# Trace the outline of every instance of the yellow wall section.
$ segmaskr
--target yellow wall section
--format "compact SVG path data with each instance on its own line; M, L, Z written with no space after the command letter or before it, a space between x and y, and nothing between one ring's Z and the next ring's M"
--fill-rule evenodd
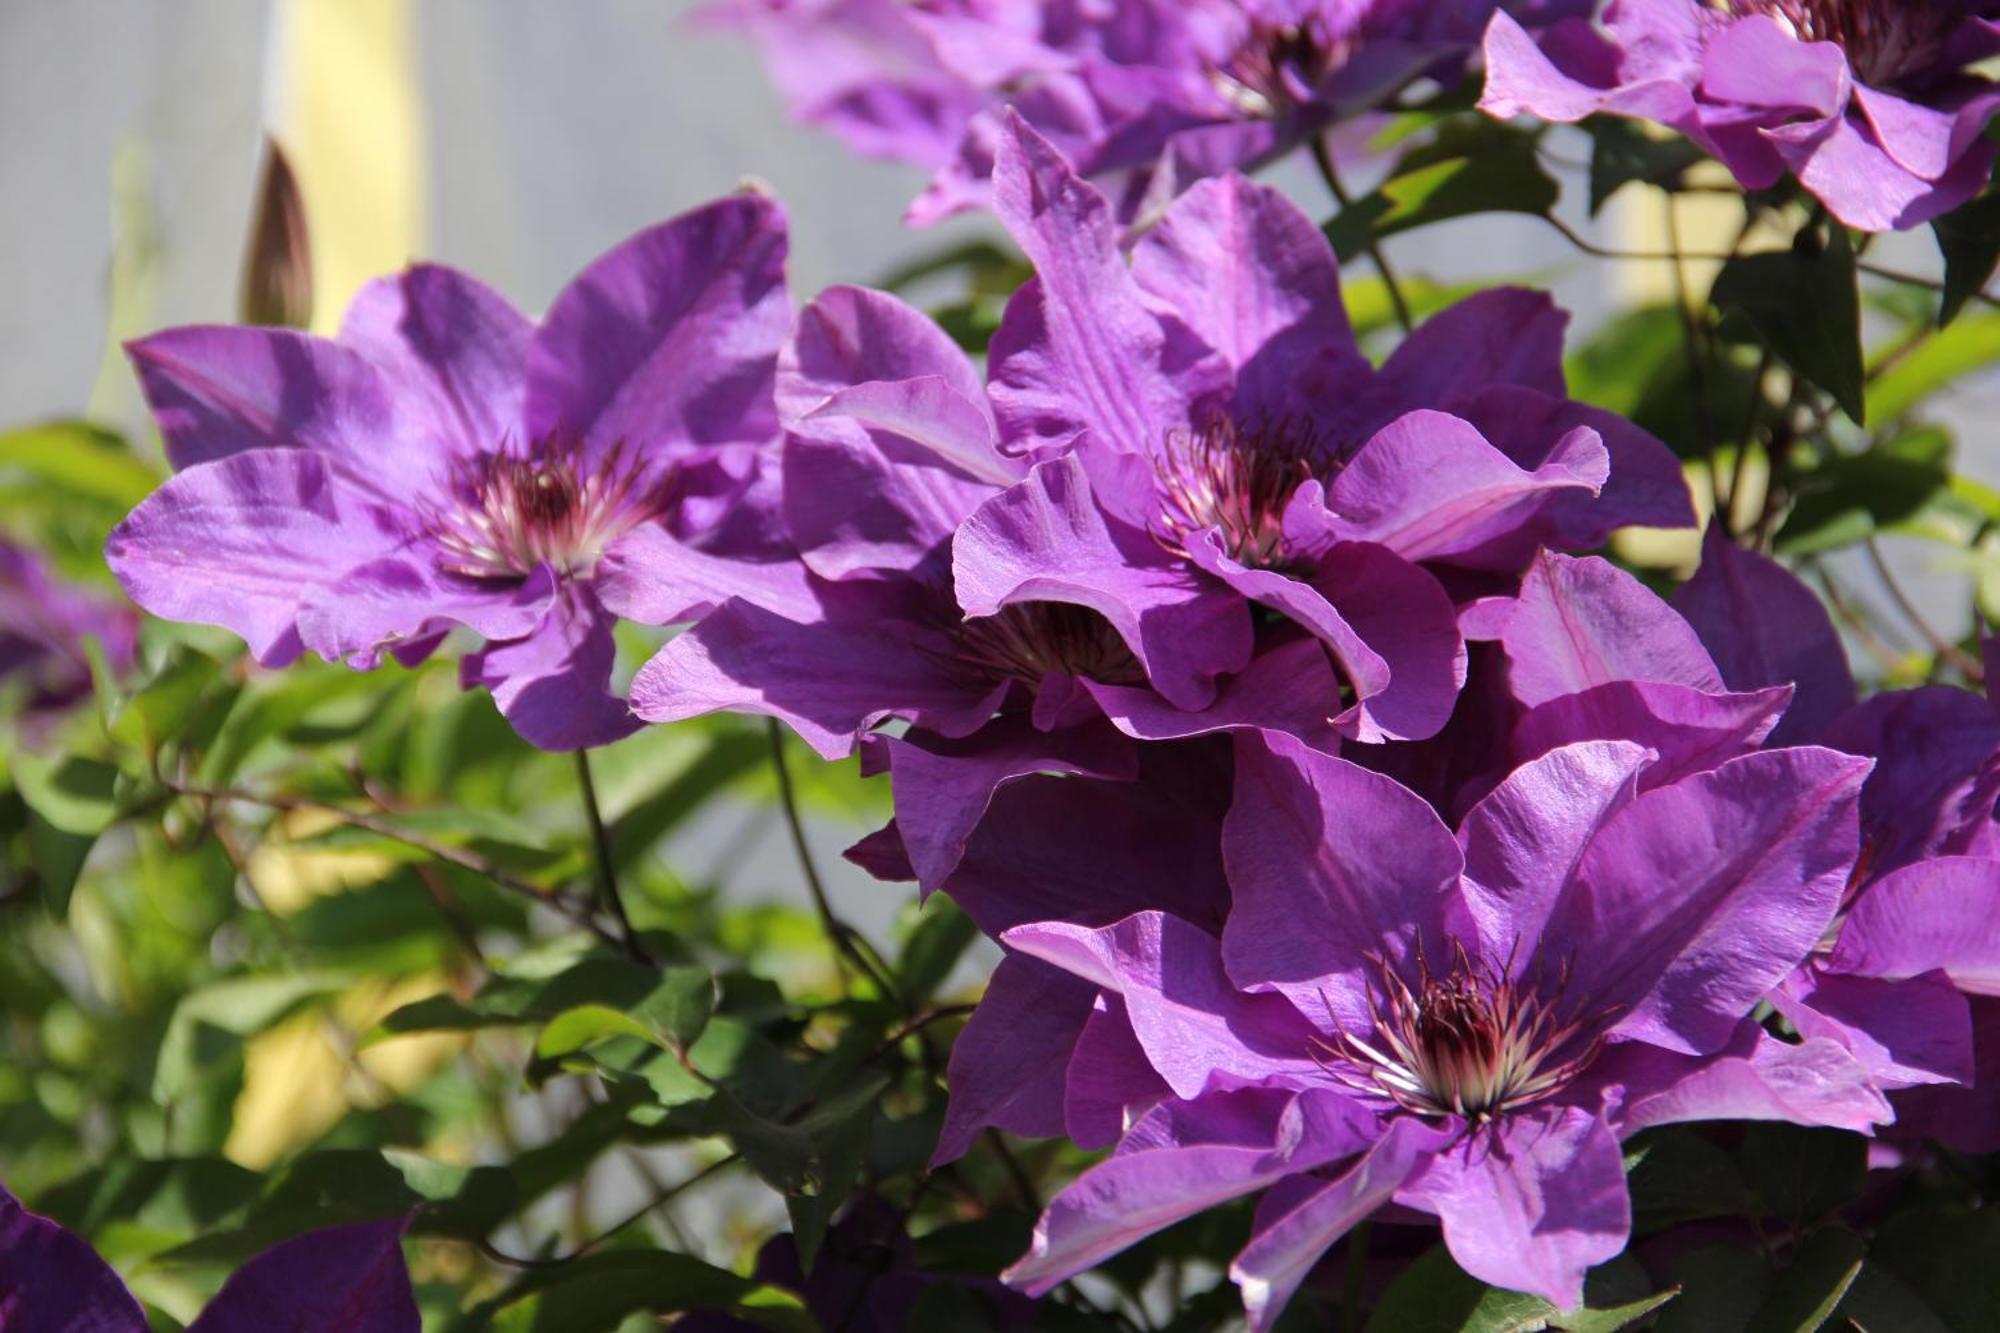
M426 218L426 135L416 47L416 6L407 0L281 0L274 17L269 126L283 145L301 182L313 250L315 305L312 326L315 332L332 333L354 291L369 278L400 269L424 250Z

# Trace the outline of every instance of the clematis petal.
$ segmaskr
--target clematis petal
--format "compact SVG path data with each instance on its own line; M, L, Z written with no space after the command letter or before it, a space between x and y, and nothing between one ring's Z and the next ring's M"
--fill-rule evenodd
M1195 184L1170 206L1159 224L1142 235L1133 253L1132 276L1161 312L1185 323L1234 369L1239 403L1283 403L1298 372L1332 347L1360 361L1341 296L1337 266L1331 246L1319 228L1282 194L1233 174Z
M1942 968L1963 991L2000 996L2000 860L1974 857L1938 857L1894 871L1868 887L1848 915L1827 965L1830 970L1886 978L1909 978Z
M115 1271L80 1238L52 1220L28 1212L5 1190L0 1188L0 1327L67 1333L146 1333L147 1317Z
M998 964L974 1013L953 1044L947 1070L950 1095L932 1166L955 1160L966 1152L979 1131L989 1125L1026 1137L1054 1137L1064 1132L1063 1085L1049 1073L1065 1066L1092 1010L1096 988L1036 959L1011 953Z
M378 665L384 651L435 634L440 623L464 625L488 640L518 639L529 635L545 620L557 597L557 579L545 563L517 585L488 585L442 573L425 550L378 558L356 567L329 584L304 590L297 615L298 633L308 649L329 660L344 660L363 670Z
M1064 1092L1064 1134L1080 1147L1088 1149L1112 1146L1134 1120L1173 1094L1153 1067L1133 1030L1122 998L1100 992L1066 1068Z
M1060 601L1086 606L1104 615L1142 664L1155 690L1178 707L1200 709L1214 698L1217 676L1241 670L1251 658L1251 624L1242 602L1216 585L1205 585L1170 558L1149 535L1123 524L1097 507L1081 462L1072 456L1036 465L1025 481L988 499L961 527L953 544L953 575L959 601L968 616L988 616L1017 601Z
M503 297L468 275L440 264L416 264L399 273L365 283L345 311L337 339L397 376L402 390L425 402L430 420L463 455L526 443L523 410L524 375L534 326Z
M1607 1049L1591 1072L1594 1080L1623 1089L1617 1125L1628 1136L1650 1126L1710 1120L1764 1120L1836 1127L1865 1132L1893 1115L1888 1102L1874 1084L1866 1067L1839 1043L1822 1038L1795 1044L1777 1040L1746 1018L1723 1047L1706 1057L1678 1054L1641 1042L1617 1043Z
M667 625L698 620L734 598L778 614L806 619L818 609L804 569L792 558L761 559L716 552L677 537L658 524L648 524L621 535L604 553L595 569L594 586L599 600L614 614L638 624Z
M1617 680L1665 681L1717 692L1724 686L1711 658L1692 629L1670 607L1631 576L1597 556L1579 560L1545 551L1526 574L1517 604L1500 638L1510 666L1510 684L1515 697L1529 707Z
M1463 1150L1437 1154L1398 1198L1436 1212L1442 1225L1445 1244L1461 1268L1484 1282L1537 1295L1566 1310L1582 1305L1585 1271L1619 1254L1630 1234L1630 1204L1619 1143L1608 1125L1592 1113L1572 1106L1511 1115L1486 1142L1468 1142Z
M1808 968L1802 969L1769 997L1773 1005L1805 1040L1828 1040L1838 1043L1860 1061L1878 1090L1921 1084L1968 1083L1976 1076L1969 1000L1940 969L1895 980Z
M1424 939L1442 942L1464 860L1455 838L1426 803L1394 781L1276 734L1242 733L1236 739L1237 771L1234 799L1222 835L1234 902L1223 935L1223 964L1238 987L1282 990L1315 1019L1333 1004L1341 1020L1364 1030L1373 1024L1366 994L1374 956L1400 962Z
M777 352L790 328L792 311L782 272L788 244L784 214L772 200L741 193L703 206L632 237L591 264L554 299L529 352L524 411L530 437L575 431L593 449L761 441L777 434L772 388Z
M200 1316L188 1328L188 1333L263 1333L280 1327L293 1333L417 1333L421 1322L400 1242L405 1221L394 1218L310 1231L259 1253L231 1276Z
M1730 689L1742 691L1791 684L1797 693L1771 738L1773 746L1818 741L1830 724L1855 703L1855 688L1844 649L1821 600L1787 570L1766 557L1738 546L1712 524L1704 540L1702 564L1696 575L1675 594L1673 605L1697 631Z
M567 587L539 626L525 638L491 644L461 660L461 682L465 687L486 686L500 710L523 738L543 750L566 751L608 744L636 731L641 723L623 700L608 691L616 652L611 617L586 590Z
M154 614L175 621L220 625L242 636L260 663L279 666L296 658L302 647L297 623L302 598L338 582L347 572L391 552L406 540L396 514L384 512L348 484L323 455L305 449L253 449L187 468L146 499L113 530L106 544L106 560L133 601Z
M1383 379L1397 401L1409 408L1431 407L1451 410L1453 404L1495 384L1516 384L1559 399L1567 397L1562 368L1563 340L1568 318L1548 294L1522 288L1496 287L1469 296L1429 318L1405 339L1383 365Z
M1645 681L1613 681L1541 703L1517 720L1513 733L1513 752L1525 760L1570 743L1585 740L1625 740L1650 748L1657 756L1640 775L1641 790L1665 785L1761 748L1792 698L1791 688L1783 686L1741 694L1707 692L1687 686Z
M1039 958L1122 998L1134 1031L1151 1064L1179 1098L1192 1099L1208 1091L1251 1086L1310 1086L1324 1077L1312 1054L1317 1032L1283 996L1237 991L1223 970L1219 941L1204 931L1163 912L1142 912L1103 928L1051 921L1017 926L1001 935L1005 946Z
M1718 1048L1757 1001L1796 967L1821 938L1840 902L1858 847L1858 802L1868 762L1817 747L1750 754L1637 798L1602 829L1549 919L1543 944L1576 940L1571 988L1593 1007L1626 1009L1613 1030L1674 1050L1699 1053Z

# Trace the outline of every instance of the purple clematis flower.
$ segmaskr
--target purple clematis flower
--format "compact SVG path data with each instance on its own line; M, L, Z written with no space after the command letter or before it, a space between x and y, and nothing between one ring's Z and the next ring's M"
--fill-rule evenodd
M266 328L188 327L151 335L128 348L179 473L113 531L106 556L133 600L158 616L232 628L264 665L283 665L307 650L369 669L387 652L408 663L425 657L451 627L466 626L486 641L461 664L466 685L486 685L519 733L540 747L563 750L613 741L638 725L609 687L613 615L655 625L692 618L736 593L782 604L798 590L796 568L770 535L764 458L776 433L770 378L791 310L783 282L784 217L771 201L747 194L718 201L635 236L585 269L535 325L487 288L449 268L422 265L363 287L334 340Z
M83 645L93 637L102 648L108 667L120 674L133 666L138 614L120 598L59 579L38 553L0 538L0 686L14 680L24 684L21 715L36 725L91 693L91 665Z
M1856 854L1857 803L1869 762L1816 747L1760 752L1645 792L1637 781L1655 755L1622 741L1565 746L1521 767L1471 810L1455 836L1423 800L1383 776L1276 736L1238 739L1237 791L1221 843L1235 900L1220 936L1164 911L1142 912L1105 927L1033 923L1004 932L1003 941L1098 988L1096 1051L1113 1078L1069 1079L1077 1114L1114 1112L1126 1128L1112 1154L1053 1200L1009 1280L1036 1294L1156 1230L1222 1200L1262 1190L1251 1239L1231 1267L1255 1329L1268 1329L1318 1258L1354 1224L1389 1202L1438 1216L1451 1254L1472 1275L1571 1307L1580 1301L1585 1270L1622 1250L1631 1225L1619 1140L1647 1126L1694 1119L1772 1119L1864 1129L1890 1113L1857 1061L1835 1041L1778 1042L1749 1018L1761 998L1800 963L1831 921Z
M2000 86L1970 68L2000 49L1999 8L1982 0L1614 0L1600 30L1579 19L1557 24L1536 40L1504 13L1494 16L1484 44L1488 79L1481 106L1491 114L1570 122L1601 113L1646 119L1671 127L1722 162L1747 189L1768 189L1788 171L1847 226L1874 232L1918 226L1972 198L1987 180L1996 152L1982 132L2000 106Z
M955 591L967 615L990 616L1023 602L1070 602L1096 610L1116 629L1156 692L1180 709L1204 709L1252 657L1257 619L1281 616L1320 640L1347 689L1335 727L1363 742L1429 736L1445 722L1465 673L1456 610L1434 567L1511 574L1542 544L1593 545L1621 523L1686 524L1692 516L1680 471L1661 444L1616 417L1566 400L1559 366L1562 318L1543 296L1504 288L1472 298L1428 321L1376 372L1358 352L1341 303L1335 258L1322 233L1280 195L1229 175L1181 197L1125 264L1105 198L1018 118L1003 145L995 183L999 216L1035 263L1038 276L1015 296L991 346L989 388L1003 449L1033 463L1025 478L979 506L953 539Z
M703 11L716 20L744 28L758 41L774 78L800 118L828 127L861 152L938 170L928 190L911 206L910 221L924 225L966 208L985 206L1008 111L1019 114L1117 198L1122 222L1149 216L1194 180L1271 161L1345 120L1376 109L1418 78L1455 78L1495 10L1510 10L1533 27L1589 10L1589 0L1124 0L1095 6L1022 0L726 0Z
M188 1333L266 1333L278 1327L298 1333L416 1333L421 1323L400 1243L403 1218L314 1230L274 1246L245 1262L188 1328ZM52 1220L27 1212L10 1194L0 1188L0 1328L38 1333L146 1333L150 1325L144 1312L114 1270L81 1239Z

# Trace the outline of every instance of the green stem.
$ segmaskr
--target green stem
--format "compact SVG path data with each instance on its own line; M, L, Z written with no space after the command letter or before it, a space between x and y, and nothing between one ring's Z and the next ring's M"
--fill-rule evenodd
M1406 336L1414 329L1414 322L1411 309L1400 287L1396 274L1389 265L1381 246L1371 235L1365 246L1365 250L1382 280L1398 324ZM1312 157L1325 183L1343 210L1350 208L1353 202L1340 179L1331 155L1320 135L1313 135L1309 140Z
M649 964L653 961L643 947L622 902L617 886L610 838L603 817L588 756L588 750L579 748L575 753L578 778L593 845L593 857L601 905L617 921L624 946L636 961Z

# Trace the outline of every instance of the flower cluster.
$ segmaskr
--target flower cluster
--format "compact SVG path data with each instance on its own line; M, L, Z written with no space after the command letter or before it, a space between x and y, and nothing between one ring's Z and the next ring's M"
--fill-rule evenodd
M1509 12L1533 28L1590 12L1590 0L1143 0L1080 5L977 0L715 0L704 12L711 22L742 28L759 41L775 79L799 117L834 130L860 153L905 161L936 173L909 211L910 220L921 225L986 202L1008 112L1021 116L1112 194L1121 218L1147 217L1194 180L1275 160L1343 121L1376 110L1420 79L1453 80L1475 50L1487 18Z
M1195 183L1126 251L1123 208L1020 113L990 123L992 206L1036 271L1009 304L981 371L936 323L887 293L836 287L793 314L782 280L783 218L759 196L729 198L642 234L590 267L535 325L461 274L422 267L364 290L337 340L241 329L175 329L131 348L179 473L112 536L110 561L134 599L160 616L228 625L274 666L308 650L361 665L431 653L455 626L483 639L463 668L537 745L569 749L717 709L764 714L890 778L896 818L849 854L879 876L947 892L1007 954L951 1055L943 1160L988 1125L1110 1151L1049 1204L1009 1282L1035 1295L1210 1204L1257 1194L1252 1235L1230 1266L1254 1329L1268 1329L1326 1250L1378 1209L1433 1217L1466 1271L1569 1307L1632 1230L1620 1142L1649 1127L1693 1120L1775 1120L1994 1148L2000 989L2000 717L1986 699L1939 687L1858 702L1826 613L1782 568L1711 533L1699 575L1669 603L1593 550L1617 527L1694 524L1678 461L1641 428L1568 397L1561 364L1564 316L1540 293L1495 288L1434 314L1377 367L1357 347L1325 235L1281 195L1227 171ZM613 618L687 626L637 673L627 702L611 694ZM1284 45L1236 91L1317 90L1341 77ZM950 13L918 6L900 19L948 35ZM1040 60L1047 34L1027 33L1012 57Z
M2000 86L1974 68L2000 50L2000 6L1971 0L1612 0L1598 29L1581 19L1557 23L1536 38L1503 12L1495 15L1484 42L1489 78L1481 106L1498 117L1524 113L1550 121L1575 121L1597 113L1639 118L1673 128L1727 166L1745 189L1766 190L1789 172L1845 225L1872 232L1920 226L1968 201L1986 183L1996 156L1983 131L2000 108Z

